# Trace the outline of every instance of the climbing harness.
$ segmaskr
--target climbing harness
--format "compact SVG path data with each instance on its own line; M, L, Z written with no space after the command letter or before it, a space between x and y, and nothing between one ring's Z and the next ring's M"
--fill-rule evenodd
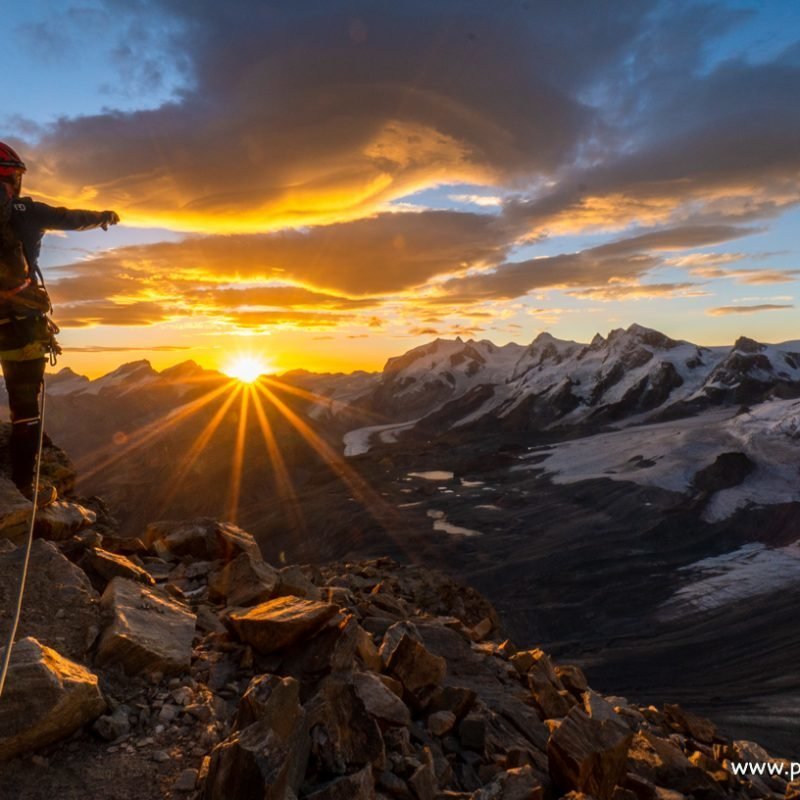
M22 571L13 621L0 672L0 699L2 696L10 664L11 654L22 612L23 598L28 572L38 503L39 485L44 435L45 407L45 385L43 377L41 392L41 421L35 470L33 480L32 512L25 545Z

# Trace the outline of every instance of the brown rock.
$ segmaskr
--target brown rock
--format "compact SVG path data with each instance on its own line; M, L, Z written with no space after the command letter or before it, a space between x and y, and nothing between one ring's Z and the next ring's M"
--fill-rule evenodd
M54 541L63 541L94 524L96 520L96 513L74 502L61 500L56 501L37 512L35 527L35 535L39 537Z
M640 731L634 736L628 755L628 771L646 779L657 786L663 786L688 794L701 794L705 798L724 797L725 793L714 780L703 770L693 765L679 747L668 739L662 739L647 731Z
M455 714L450 711L439 711L432 714L428 717L428 727L432 734L439 737L443 736L452 730L456 723L457 719Z
M438 788L438 784L432 763L428 762L421 765L413 772L408 781L413 790L417 800L435 800Z
M251 645L255 650L263 654L268 654L287 647L316 631L338 612L337 606L291 596L285 596L266 602L246 611L237 611L229 614L229 621L240 638Z
M306 800L373 800L375 796L375 785L371 767L367 766L355 773L338 778L320 787L305 795Z
M623 729L618 723L591 719L581 707L574 707L551 736L547 748L551 778L564 791L572 789L592 794L599 800L610 800L615 787L625 774L627 753L632 737L631 732Z
M485 617L476 625L469 630L469 635L472 640L476 642L479 642L485 639L491 632L493 628L493 623L491 619L487 617Z
M397 645L392 651L387 663L387 670L399 679L407 691L413 693L421 690L435 687L442 682L447 670L447 664L444 658L431 654L423 644L404 633Z
M716 737L716 726L709 720L685 710L676 704L664 704L664 713L673 727L700 742L711 745Z
M295 715L296 707L299 703L299 684L294 678L264 674L253 678L241 699L233 727L241 730L265 718L270 720L273 727L282 718Z
M404 702L385 686L379 677L371 673L361 673L355 672L353 676L353 684L357 694L363 703L368 713L374 717L392 725L407 726L411 723L411 714Z
M570 708L575 704L575 699L568 694L556 674L548 655L539 649L532 651L528 651L530 658L527 674L528 684L534 699L545 719L562 717L569 713Z
M257 560L261 557L260 551L252 535L232 524L205 518L186 522L163 521L150 524L145 531L144 542L161 557L179 558L185 556L190 556L196 559L212 561L219 560L230 561L241 553L247 553Z
M543 800L544 792L541 782L533 768L529 764L516 768L509 769L497 775L489 785L476 794L476 800L495 798L499 800Z
M115 554L99 547L86 551L81 564L97 588L102 589L115 577L123 577L150 586L154 585L155 581L148 572L123 555Z
M106 704L99 690L97 677L82 666L63 657L53 650L28 637L16 643L12 651L7 681L0 703L0 761L63 739L105 712Z
M0 538L6 538L18 544L24 541L30 519L32 505L19 491L15 485L6 476L0 476Z
M344 774L355 768L359 768L370 764L382 770L385 760L385 748L380 728L359 696L353 683L346 679L333 676L324 679L317 693L306 705L311 741L311 757L315 771L325 774Z
M109 584L101 599L101 604L112 616L112 623L102 632L97 651L97 663L104 665L120 664L129 675L141 672L172 674L187 670L190 664L196 617L181 604L158 591L123 578L114 578Z
M271 566L259 558L255 558L248 553L242 553L232 561L210 575L208 584L209 598L215 602L244 607L267 601L274 595L279 583L279 573Z
M267 676L269 680L250 685L254 695L259 695L259 699L250 704L247 714L253 712L261 715L258 721L237 732L212 750L203 796L204 800L250 800L255 797L265 800L285 800L296 795L303 780L308 760L309 746L305 723L305 713L298 700L300 686L290 678L273 680L274 676Z
M288 596L303 597L315 600L320 600L322 595L318 587L314 585L310 579L299 565L290 565L279 570L279 580L278 585L275 591L275 596Z
M555 667L555 674L565 688L578 698L589 689L587 680L585 675L581 669L574 665L559 665Z
M78 660L83 659L96 638L100 627L100 613L97 594L84 572L63 556L55 545L44 540L35 540L33 544L19 633L20 638L30 636L66 657ZM9 630L18 591L23 552L21 548L15 551L0 553L0 632Z
M303 687L301 694L314 689L321 678L333 671L350 671L354 668L358 626L353 615L338 611L316 633L297 642L281 651L281 671L292 675L299 679Z
M382 662L377 647L374 643L370 634L365 630L359 626L357 636L357 654L363 664L368 670L375 671L380 671L382 667Z

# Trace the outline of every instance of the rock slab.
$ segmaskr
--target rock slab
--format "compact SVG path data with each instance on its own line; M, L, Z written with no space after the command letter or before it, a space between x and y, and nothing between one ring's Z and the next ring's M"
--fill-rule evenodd
M0 702L0 762L63 739L104 713L106 705L99 689L97 677L84 667L66 658L28 636L13 647L6 686Z
M187 670L190 664L196 617L182 605L171 598L134 581L119 577L110 582L101 599L101 606L112 615L112 621L101 635L97 653L97 663L104 666L121 664L127 674L136 674L140 672L174 674Z

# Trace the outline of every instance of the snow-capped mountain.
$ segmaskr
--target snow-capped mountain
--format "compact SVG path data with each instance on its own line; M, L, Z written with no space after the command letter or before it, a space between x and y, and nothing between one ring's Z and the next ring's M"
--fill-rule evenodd
M553 428L597 428L609 425L686 416L719 404L758 403L770 397L800 397L800 341L768 346L742 337L731 347L702 347L636 324L611 331L606 338L599 334L588 344L560 340L547 333L540 334L527 348L512 344L499 347L487 341L437 340L388 361L380 380L370 394L353 401L383 415L383 425L371 427L386 442L397 436L399 422L429 432L474 426L526 430Z

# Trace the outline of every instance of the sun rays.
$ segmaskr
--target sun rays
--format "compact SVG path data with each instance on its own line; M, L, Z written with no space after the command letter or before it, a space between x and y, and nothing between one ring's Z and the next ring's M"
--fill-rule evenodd
M398 514L344 458L333 445L319 434L296 406L300 403L324 405L347 415L358 424L375 421L375 414L288 384L262 374L265 363L258 359L241 360L226 380L217 374L208 390L168 414L129 433L117 433L110 443L82 459L78 466L83 481L116 465L134 452L154 443L168 432L175 434L168 440L169 468L152 474L163 474L165 479L153 488L159 514L169 515L178 496L186 496L193 480L205 469L218 469L224 477L219 486L218 514L236 523L248 505L246 492L254 487L261 495L270 494L281 509L290 528L301 535L308 529L298 491L284 450L291 439L291 455L323 464L346 488L349 495L383 526L389 527ZM188 427L189 420L203 420L198 433ZM198 502L207 512L209 498L204 496Z

